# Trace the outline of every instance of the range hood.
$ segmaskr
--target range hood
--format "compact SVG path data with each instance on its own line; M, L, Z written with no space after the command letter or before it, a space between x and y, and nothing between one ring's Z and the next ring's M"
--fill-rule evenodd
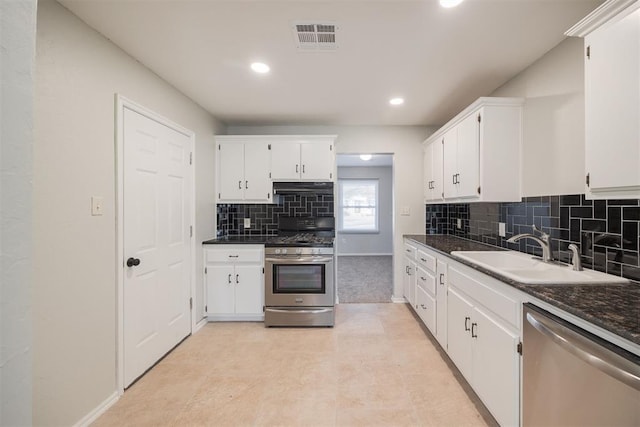
M273 182L273 194L307 194L311 193L318 194L333 194L333 182Z

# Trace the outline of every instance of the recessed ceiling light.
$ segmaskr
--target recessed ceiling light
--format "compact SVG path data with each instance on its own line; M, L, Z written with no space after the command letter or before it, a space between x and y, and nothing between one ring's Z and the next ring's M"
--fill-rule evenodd
M440 0L440 5L445 8L452 8L457 6L463 2L463 0Z
M267 64L258 62L255 62L251 64L251 68L254 72L262 74L268 73L270 71L270 67Z
M361 160L366 161L367 161L371 160L372 156L371 154L362 154L359 156Z
M392 105L396 106L401 105L404 103L404 99L399 97L394 98L390 99L389 103Z

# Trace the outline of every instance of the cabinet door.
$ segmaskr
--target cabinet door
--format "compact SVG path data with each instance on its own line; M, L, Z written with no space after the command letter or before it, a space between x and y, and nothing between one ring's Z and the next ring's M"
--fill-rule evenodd
M589 173L590 189L595 192L606 189L633 187L640 191L640 9L631 14L597 29L585 39L585 45L589 52L589 58L585 58L586 152L586 172Z
M435 335L438 341L443 348L447 348L447 263L438 258L437 260L436 273L436 333Z
M267 201L271 201L271 191L272 185L269 177L270 167L270 153L267 142L254 142L245 144L244 155L244 199L246 200Z
M433 147L436 143L435 141L424 148L423 159L423 181L424 197L425 201L431 201L433 196L431 187L432 185L432 177L433 173L432 162L432 155Z
M415 262L405 257L404 259L405 261L404 268L405 266L405 273L403 277L403 290L404 296L411 305L415 308L415 274L416 266Z
M301 171L300 156L300 142L280 142L278 141L271 144L271 172L273 181L292 181L299 180Z
M235 310L234 271L233 265L211 265L207 266L206 280L207 294L207 314L234 314Z
M236 314L261 314L263 311L263 300L264 290L262 276L262 267L258 265L242 265L236 264L235 273L233 280L235 288L235 310Z
M452 360L467 380L472 384L472 363L471 338L471 325L472 305L454 289L450 287L448 292L447 319L447 333L448 355Z
M333 179L334 155L333 148L331 142L313 142L311 143L301 143L301 179L311 181L329 181Z
M454 127L445 133L443 140L443 189L445 198L453 198L457 197L457 185L455 184L457 176L457 127Z
M432 184L431 195L431 200L440 201L443 199L443 143L437 141L432 144L432 149L431 153L432 157L432 172L431 176Z
M240 142L223 142L219 144L219 160L218 164L219 168L219 200L242 200L244 195L244 144Z
M419 285L416 289L416 310L419 316L422 320L427 328L431 331L432 334L435 334L436 322L436 311L435 300L422 288Z
M474 308L472 318L473 332L475 336L473 340L473 379L472 384L481 399L500 425L519 425L519 376L520 356L517 351L519 337L505 328L491 317L478 308Z
M480 163L479 150L479 136L480 124L478 121L478 114L475 113L468 116L457 125L457 174L457 197L464 198L479 197L478 189L480 185L480 174L479 167Z

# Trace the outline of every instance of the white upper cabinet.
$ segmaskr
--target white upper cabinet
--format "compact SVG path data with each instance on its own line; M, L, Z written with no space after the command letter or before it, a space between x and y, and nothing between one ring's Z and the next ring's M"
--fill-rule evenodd
M272 185L269 177L270 167L268 142L255 140L248 141L236 138L218 137L218 201L241 202L271 202Z
M334 181L335 155L334 144L336 136L284 136L282 137L273 137L274 141L271 150L271 180L276 181Z
M432 157L437 145L442 143L442 192L445 201L458 201L471 202L475 201L502 202L521 201L520 157L522 138L522 110L523 98L487 98L478 98L478 100L458 115L425 141L425 153L429 152L427 147L431 146ZM432 162L430 167L425 164L425 172L431 174L431 178L425 177L425 185L434 180L433 175L435 169ZM430 198L426 197L428 203L437 203L443 200L436 197Z
M424 166L425 176L424 189L425 201L430 202L437 202L443 200L443 143L442 141L433 141L431 144L425 145L424 152Z
M611 198L640 198L640 4L636 1L608 1L567 32L568 35L585 37L585 181L587 197L596 199Z

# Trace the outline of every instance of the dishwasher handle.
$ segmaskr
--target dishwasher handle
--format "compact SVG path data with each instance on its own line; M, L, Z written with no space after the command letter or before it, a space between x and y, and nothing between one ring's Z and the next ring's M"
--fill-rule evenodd
M640 366L609 350L581 334L545 316L528 311L525 319L537 330L562 348L586 363L633 388L640 391Z

